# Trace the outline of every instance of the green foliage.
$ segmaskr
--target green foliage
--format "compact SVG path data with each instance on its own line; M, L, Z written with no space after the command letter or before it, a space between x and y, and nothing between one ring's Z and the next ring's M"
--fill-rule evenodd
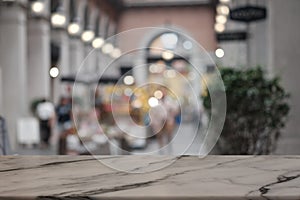
M246 155L257 154L268 154L275 150L277 140L280 135L282 129L285 125L288 113L290 109L288 103L289 96L279 83L279 78L266 79L261 68L256 68L245 70L241 70L229 68L222 68L220 71L225 86L227 102L227 112L224 127L220 138L217 144L217 146L222 154L242 154ZM204 106L209 112L210 108L210 98L209 95L204 98Z

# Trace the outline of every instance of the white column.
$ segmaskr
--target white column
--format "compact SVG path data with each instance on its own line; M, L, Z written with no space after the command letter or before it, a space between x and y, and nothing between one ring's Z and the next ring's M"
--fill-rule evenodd
M28 110L27 94L26 89L26 83L27 47L26 38L27 40L26 27L26 10L22 6L18 5L18 1L9 5L1 4L0 9L0 66L2 70L3 108L3 114L7 121L8 130L11 144L13 149L15 149L17 143L16 134L16 128L17 120L27 114Z
M85 44L84 48L85 54L84 60L85 58L85 60L83 64L83 71L90 74L97 72L96 71L97 66L96 68L97 59L96 55L97 51L95 50L94 52L94 48L89 44Z
M28 80L28 95L29 103L38 98L50 98L50 78L49 74L50 62L50 26L49 22L44 19L40 18L35 18L33 17L29 19L28 26L28 74L27 72Z
M84 45L80 38L77 38L73 37L75 38L70 38L70 56L69 54L70 62L70 74L72 74L76 75L77 71L81 65L84 59Z
M3 98L2 85L3 85L2 80L3 80L2 75L2 70L0 66L0 115L4 114L3 113L3 106L2 101L3 103Z

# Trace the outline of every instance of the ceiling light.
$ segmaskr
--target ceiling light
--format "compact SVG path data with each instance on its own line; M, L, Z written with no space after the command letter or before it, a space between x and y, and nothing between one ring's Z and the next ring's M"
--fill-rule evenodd
M70 24L69 23L68 29L68 33L71 35L78 35L80 31L80 25L78 23L74 23L74 22Z
M86 30L82 33L81 38L84 42L90 42L94 39L94 35L95 35L93 31L91 30Z
M56 78L59 74L59 69L56 67L52 67L49 71L49 73L52 78Z
M133 76L129 75L127 76L125 76L123 80L124 84L127 85L132 85L134 82L135 81Z
M111 54L111 57L115 58L115 59L120 57L121 55L121 50L118 48L113 48L115 49L111 52L110 56Z
M94 39L92 43L92 46L97 49L101 48L102 47L104 43L104 39L100 37L98 37Z
M225 29L225 25L223 24L216 23L214 27L215 31L218 32L223 32Z
M162 58L166 60L170 60L174 58L174 56L173 52L172 52L168 50L164 51L162 54Z
M218 58L222 58L225 54L223 49L222 48L218 48L217 50L216 48L215 54Z
M156 90L154 93L154 97L158 99L162 99L163 96L163 92L160 90Z
M217 8L217 13L223 15L228 15L230 11L229 7L225 5L218 5Z
M159 103L158 99L154 97L152 97L148 99L148 103L150 107L154 107L158 105Z
M39 14L43 12L44 10L44 3L40 1L36 1L31 4L31 9L33 13Z
M223 15L217 15L216 18L216 22L219 24L225 24L227 21L227 17Z
M55 27L62 27L64 26L66 22L66 18L63 14L59 13L54 13L51 17L51 24Z
M114 48L112 44L108 43L104 44L102 48L102 52L105 54L110 54L113 50Z

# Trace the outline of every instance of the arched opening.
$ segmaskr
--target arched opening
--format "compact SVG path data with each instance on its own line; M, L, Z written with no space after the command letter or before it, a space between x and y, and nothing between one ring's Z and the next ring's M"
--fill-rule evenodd
M190 115L195 111L195 107L193 99L193 93L194 91L189 88L194 84L200 84L200 80L197 82L194 81L197 76L194 69L191 65L191 61L195 54L196 48L192 41L184 34L179 33L181 32L173 31L169 30L155 35L148 43L145 54L145 58L147 65L147 78L149 82L154 82L159 83L163 85L169 89L170 93L175 94L181 105L183 113L181 112L182 120L187 121L193 120L194 115Z

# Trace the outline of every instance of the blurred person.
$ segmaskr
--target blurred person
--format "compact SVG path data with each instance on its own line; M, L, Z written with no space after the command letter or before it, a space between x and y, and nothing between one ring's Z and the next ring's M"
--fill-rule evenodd
M160 148L164 147L164 146L169 144L173 137L173 133L176 125L176 117L179 113L179 108L177 102L172 99L169 95L167 95L166 91L162 90L163 92L163 97L159 100L159 104L156 106L151 108L149 113L151 122L150 124L154 134L156 134L156 137ZM172 151L171 146L169 146L169 154ZM164 142L165 138L167 138L167 143Z
M8 135L5 118L0 115L0 137L1 135L0 140L0 155L6 155L10 154L10 147Z
M61 97L60 101L56 108L57 122L58 127L59 131L59 133L63 132L63 131L68 129L71 128L72 124L71 116L72 114L72 106L71 99L67 97Z
M42 100L37 106L36 113L39 119L40 129L41 146L43 147L47 147L49 144L49 139L51 135L53 125L55 117L55 113L54 106L51 102L46 99L42 99Z

